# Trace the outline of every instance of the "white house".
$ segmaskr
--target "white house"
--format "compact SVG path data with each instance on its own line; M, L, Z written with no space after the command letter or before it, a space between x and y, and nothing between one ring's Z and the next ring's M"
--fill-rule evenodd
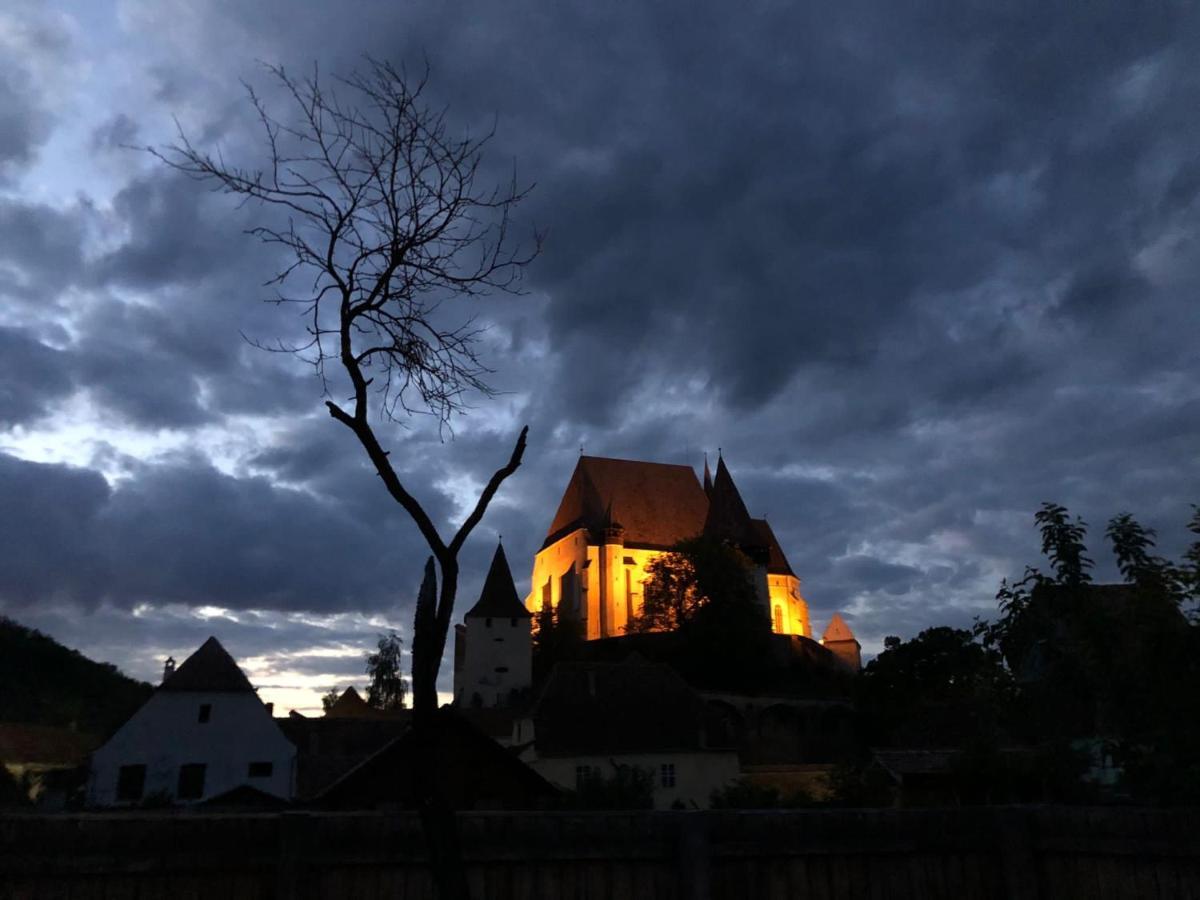
M623 768L638 768L652 779L654 808L706 808L714 791L723 788L740 776L739 758L735 749L711 738L705 703L672 668L633 657L621 663L559 663L553 670L529 715L514 722L513 744L520 749L520 758L547 780L567 790L578 790L590 779L612 779Z
M137 805L149 799L192 805L245 785L286 800L294 795L296 749L282 732L242 671L215 637L211 637L176 669L169 660L162 684L149 699L91 758L87 793L88 805L98 807Z

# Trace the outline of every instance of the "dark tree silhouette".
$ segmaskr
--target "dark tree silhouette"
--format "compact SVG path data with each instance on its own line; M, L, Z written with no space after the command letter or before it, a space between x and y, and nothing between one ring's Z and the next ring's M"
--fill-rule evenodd
M335 685L329 689L326 693L322 695L321 700L323 712L327 713L337 702L341 695L339 688Z
M364 70L344 78L294 78L281 67L266 67L287 100L287 115L277 116L250 86L246 90L261 126L266 161L262 168L243 168L196 147L182 129L174 146L145 149L174 169L276 213L249 233L285 253L286 261L272 282L278 303L296 304L305 317L308 339L295 346L278 341L268 349L295 353L312 363L330 392L331 365L348 383L349 396L325 401L330 415L356 438L391 496L414 521L432 552L423 583L412 647L414 718L422 768L435 766L432 738L437 701L437 676L453 614L459 575L458 554L502 483L521 465L528 428L522 429L507 462L490 477L470 514L447 541L396 469L373 423L412 413L429 413L445 428L474 392L489 396L488 369L477 354L480 329L469 316L456 315L455 300L495 292L518 292L522 272L541 247L538 234L526 250L511 239L511 215L529 191L513 178L498 187L486 188L481 177L482 154L492 134L460 138L451 134L444 113L424 100L428 69L417 79L385 62L368 60ZM437 779L428 771L418 782L436 880L443 896L465 896L467 884L458 869L454 820L436 792Z
M756 603L755 591L750 578L751 562L740 551L724 542L707 536L702 536L682 541L669 552L656 557L647 566L647 576L643 583L643 609L630 620L626 630L633 633L676 630L694 621L701 610L714 605L753 607Z
M402 641L394 630L378 636L377 651L366 655L366 673L370 679L367 689L366 701L369 706L382 710L394 710L404 708L409 686L403 675L402 656Z
M566 604L560 603L559 607L554 607L547 603L534 614L532 626L532 666L534 684L540 683L558 662L575 658L584 638L583 623Z

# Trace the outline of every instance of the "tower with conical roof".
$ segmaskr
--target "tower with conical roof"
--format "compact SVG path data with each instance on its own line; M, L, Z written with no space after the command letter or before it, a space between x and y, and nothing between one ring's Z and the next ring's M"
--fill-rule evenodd
M851 629L839 613L835 612L831 618L820 642L855 673L861 670L861 646Z
M456 705L476 707L502 707L511 705L531 685L531 614L519 599L502 544L498 544L478 600L464 616L463 624L456 626L455 645L454 692Z

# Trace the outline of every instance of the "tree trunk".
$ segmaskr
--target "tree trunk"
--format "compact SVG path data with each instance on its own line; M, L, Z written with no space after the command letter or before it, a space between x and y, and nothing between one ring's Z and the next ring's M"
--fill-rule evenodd
M459 847L459 838L454 811L445 794L437 749L439 728L436 680L444 640L439 642L436 619L437 582L434 562L431 557L427 562L415 614L412 663L414 704L413 733L415 748L415 764L411 771L413 793L421 819L430 868L437 895L442 900L469 900L469 889ZM444 580L442 601L446 601Z

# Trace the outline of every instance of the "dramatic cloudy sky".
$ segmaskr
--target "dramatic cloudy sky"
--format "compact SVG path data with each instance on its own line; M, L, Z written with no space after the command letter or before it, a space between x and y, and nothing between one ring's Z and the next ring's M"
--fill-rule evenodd
M537 182L517 225L549 231L523 295L463 306L492 325L486 350L502 394L456 422L452 442L421 420L386 433L400 470L446 530L528 422L529 454L469 544L463 601L470 602L500 532L521 588L582 444L590 453L697 465L720 445L753 514L768 515L804 585L817 627L840 608L871 651L887 636L990 613L997 582L1038 558L1032 511L1055 498L1090 521L1099 559L1103 521L1126 508L1160 532L1164 552L1183 548L1190 501L1200 501L1200 244L1200 19L1184 4L987 4L817 4L331 3L92 0L54 5L9 0L0 22L0 611L145 679L216 633L272 699L306 709L325 686L362 681L362 653L382 627L407 632L423 553L415 528L387 500L356 445L322 410L321 386L306 367L253 349L241 338L295 334L292 313L260 302L279 258L241 234L259 216L126 148L170 140L174 117L203 144L251 161L256 147L239 80L262 83L257 60L348 73L367 55L434 67L430 98L449 107L453 127L477 133L499 117L487 171Z

